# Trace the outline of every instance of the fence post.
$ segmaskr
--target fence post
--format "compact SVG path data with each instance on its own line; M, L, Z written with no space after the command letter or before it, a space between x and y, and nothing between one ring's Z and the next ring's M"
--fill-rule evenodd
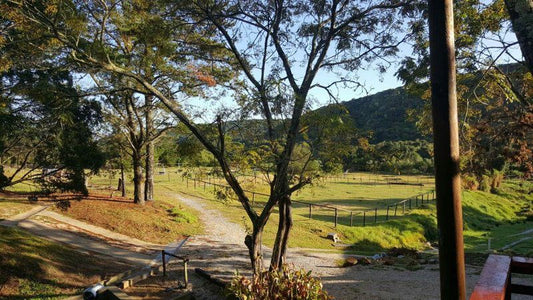
M187 176L186 181L186 186L188 189L189 185L189 180Z
M166 265L165 254L165 250L163 250L161 251L162 255L162 260L163 272L163 276L166 276Z
M418 207L418 196L415 196L415 207Z
M375 209L375 217L374 218L376 224L377 222L377 213L378 209L376 207Z
M312 217L312 204L309 204L309 219L313 218Z
M363 227L365 227L366 223L366 211L363 211Z
M413 209L412 208L412 198L409 198L409 210Z
M184 274L185 288L189 287L188 286L188 259L185 259L184 262Z
M193 179L194 187L195 190L196 188L196 179Z
M350 226L353 226L353 211L351 211L350 214Z
M397 209L398 203L395 204L394 216L396 217L397 215Z
M389 218L389 210L390 206L388 204L387 207L386 220L390 219Z
M335 209L335 214L334 219L335 227L337 227L338 217L338 211L336 207Z
M402 214L406 215L405 214L406 203L404 200L402 210Z

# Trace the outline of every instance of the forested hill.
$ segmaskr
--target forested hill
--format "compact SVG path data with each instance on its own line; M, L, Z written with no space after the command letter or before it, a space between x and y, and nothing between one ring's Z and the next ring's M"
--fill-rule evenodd
M406 110L414 108L421 108L423 104L423 100L408 94L403 87L383 91L375 94L341 103L346 106L354 120L357 128L364 131L373 131L371 143L378 143L384 141L393 141L423 139L424 138L418 131L414 123L407 120Z

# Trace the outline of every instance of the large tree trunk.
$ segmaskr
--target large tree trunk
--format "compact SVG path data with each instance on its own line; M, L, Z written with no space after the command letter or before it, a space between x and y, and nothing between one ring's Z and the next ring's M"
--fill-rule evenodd
M125 179L124 166L125 165L121 164L121 185L119 191L120 189L121 195L122 197L126 197L125 183Z
M262 243L262 236L264 225L260 225L258 226L254 225L253 234L245 236L245 244L248 248L254 276L259 274L263 269Z
M144 194L146 202L147 201L153 201L154 181L153 177L154 173L154 141L149 141L146 147L146 167L145 172L146 176L145 185L145 190Z
M505 5L510 17L511 22L527 66L530 72L533 74L533 1L529 0L505 0Z
M271 259L270 270L280 270L285 262L286 250L287 250L289 234L293 224L292 217L291 205L290 196L285 196L280 200L278 205L279 209L279 217L278 228L275 242L274 244L272 257Z
M140 153L140 149L136 149L138 150L134 150L132 157L133 163L133 169L134 177L133 175L134 189L134 203L144 205L145 201L143 195L143 181L142 162L142 158Z
M153 121L152 96L145 96L146 106L145 122L146 134L146 138L148 142L146 146L146 167L145 172L146 176L144 196L146 201L152 201L153 199L154 181L153 177L154 173L154 142L152 137L153 125Z

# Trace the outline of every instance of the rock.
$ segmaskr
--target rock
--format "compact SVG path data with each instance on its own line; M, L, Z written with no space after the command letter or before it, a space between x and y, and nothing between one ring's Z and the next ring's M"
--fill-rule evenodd
M384 253L378 253L374 255L371 257L371 258L375 260L377 260L386 256L385 255Z
M334 243L340 242L340 239L336 233L328 233L327 238L327 239L331 239L330 240L334 241Z
M343 267L347 267L356 265L358 262L358 260L354 257L350 257L346 258L344 263L343 266Z

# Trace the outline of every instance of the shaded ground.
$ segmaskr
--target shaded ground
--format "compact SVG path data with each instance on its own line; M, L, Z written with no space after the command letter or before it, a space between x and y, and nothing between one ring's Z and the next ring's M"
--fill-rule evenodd
M94 283L131 268L128 263L110 257L97 255L95 253L80 253L75 249L66 245L53 242L37 237L24 230L16 228L0 226L0 299L27 299L33 297L51 299L67 295L79 294L83 288Z

